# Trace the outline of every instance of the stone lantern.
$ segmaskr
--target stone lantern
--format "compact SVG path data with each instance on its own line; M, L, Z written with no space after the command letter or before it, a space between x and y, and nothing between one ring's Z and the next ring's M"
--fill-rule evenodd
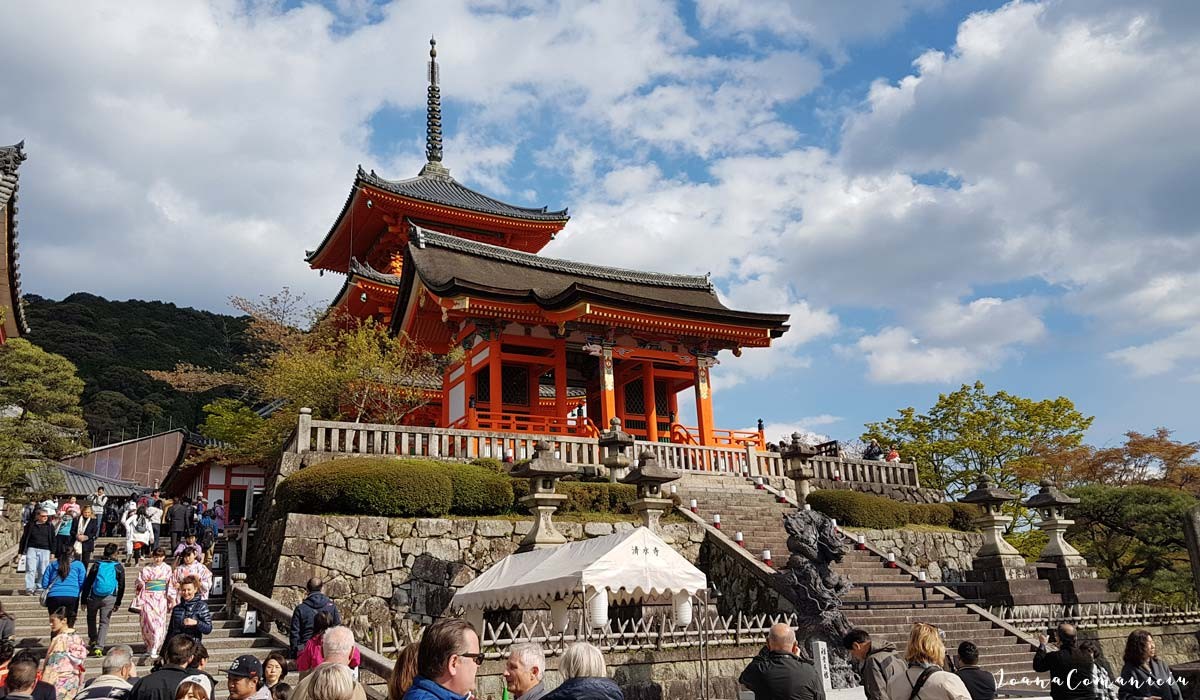
M801 443L802 436L798 432L792 434L790 444L783 449L781 455L785 462L788 476L796 483L797 501L802 507L811 491L810 480L815 478L815 470L808 464L808 460L817 454L815 450Z
M625 476L626 469L632 464L631 455L636 439L630 434L623 431L620 418L614 416L610 421L610 429L602 432L597 442L602 452L602 464L609 469L610 482L615 483Z
M983 514L974 521L983 531L983 545L972 559L972 571L967 574L968 581L979 583L975 597L1010 605L1052 604L1058 601L1045 581L1038 579L1036 568L1029 566L1019 551L1004 539L1003 531L1013 518L1002 513L1004 503L1015 501L1018 497L995 485L985 474L979 478L975 489L962 498L960 502L979 505Z
M566 464L556 457L550 444L544 440L538 440L534 447L534 457L526 463L517 466L509 473L513 478L529 478L529 494L519 499L535 516L533 527L523 540L518 551L525 551L553 546L567 542L566 538L556 529L552 521L552 515L563 502L567 500L567 495L555 493L557 479L576 474L576 468Z
M656 533L659 528L659 519L664 511L671 507L672 501L668 498L663 498L662 485L681 478L679 474L658 464L654 453L646 448L640 455L638 465L619 481L623 483L636 485L638 499L632 504L635 512L641 515L643 525Z
M1079 499L1071 497L1059 490L1053 480L1045 479L1041 482L1039 492L1027 500L1024 505L1038 511L1040 518L1038 527L1048 534L1048 540L1039 557L1038 563L1053 565L1038 567L1039 576L1049 581L1052 589L1063 597L1063 602L1069 604L1095 602L1108 602L1116 600L1117 594L1108 592L1106 579L1098 578L1094 568L1088 566L1083 556L1065 540L1065 530L1075 522L1065 517L1065 507L1080 503Z

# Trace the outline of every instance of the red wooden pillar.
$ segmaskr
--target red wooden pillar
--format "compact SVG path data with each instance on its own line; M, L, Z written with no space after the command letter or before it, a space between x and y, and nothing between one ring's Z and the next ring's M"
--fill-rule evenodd
M557 418L564 420L568 411L567 404L567 357L566 338L557 341L554 348L555 355L554 375L555 385L555 406L554 413Z
M711 390L709 379L709 368L702 357L697 363L695 388L696 404L696 411L698 424L699 440L701 445L710 445L714 443L713 432L713 418Z
M654 366L652 361L647 360L643 362L642 382L643 390L644 411L647 423L647 441L652 442L658 442L657 410L654 381Z

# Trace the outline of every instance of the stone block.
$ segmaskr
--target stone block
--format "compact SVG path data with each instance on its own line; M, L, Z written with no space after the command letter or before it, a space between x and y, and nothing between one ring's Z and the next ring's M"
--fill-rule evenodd
M421 538L415 537L414 538L404 539L401 543L402 552L406 555L419 555L425 553L425 540Z
M289 556L281 558L278 565L275 581L276 586L304 586L310 577L324 577L327 573L325 568L304 561L298 558Z
M399 585L407 583L411 580L411 570L406 568L395 569L390 572L391 580L394 585Z
M398 569L403 565L404 559L403 551L401 547L386 541L375 541L368 544L372 568L376 573Z
M358 530L357 534L359 538L371 540L379 540L384 539L388 536L389 528L388 518L380 517L359 517Z
M286 533L288 537L319 539L324 539L326 532L326 525L322 516L296 513L288 514Z
M592 537L596 537L613 534L613 527L611 523L592 522L584 523L583 531L585 535Z
M344 536L335 530L330 529L328 532L324 540L327 547L336 548L345 548L346 545Z
M337 577L327 580L322 591L333 600L338 601L349 597L353 592L350 580L342 576Z
M476 531L476 521L469 519L455 519L451 521L452 524L450 534L454 539L460 539L469 537Z
M285 556L297 556L312 564L318 564L321 560L325 546L322 540L289 537L284 540L280 553Z
M522 520L514 522L514 534L522 537L532 531L533 524L531 520Z
M359 577L363 575L369 563L369 556L330 546L326 548L321 565L332 570L342 572L352 577Z
M619 533L631 531L642 524L626 521L620 521L613 524L614 530L615 532Z
M425 547L426 554L445 561L458 561L460 557L460 552L458 544L456 540L440 538L426 540Z
M411 576L418 581L440 585L444 585L448 578L448 562L443 561L426 554L418 557L412 568Z
M501 559L517 550L519 543L513 539L489 538L479 538L469 549L461 553L461 561L476 570L481 572L489 568Z
M425 518L421 518L416 521L416 535L423 538L436 537L440 537L450 532L452 525L450 520L445 519Z
M353 516L327 516L327 521L328 525L338 532L344 537L353 537L357 534L359 518Z
M514 531L514 523L510 521L498 520L481 520L476 522L475 533L477 536L488 537L508 537L512 535Z
M376 596L386 600L391 598L393 591L393 584L391 578L388 574L375 574L356 579L352 582L351 587L354 593L358 595Z
M414 522L410 520L406 520L397 518L392 518L388 520L388 536L393 539L409 538L413 536L414 528Z
M583 535L583 528L581 523L571 522L563 522L559 521L554 523L558 530L570 541L582 539Z
M470 567L464 564L458 563L453 563L448 565L448 581L449 585L456 588L465 585L475 578L476 572Z
M368 553L368 542L360 538L356 537L354 538L350 538L346 540L346 547L349 551L357 553Z

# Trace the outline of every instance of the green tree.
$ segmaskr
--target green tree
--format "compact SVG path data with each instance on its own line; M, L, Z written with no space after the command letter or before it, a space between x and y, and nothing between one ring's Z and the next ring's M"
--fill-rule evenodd
M1054 473L1056 455L1080 445L1084 434L1093 419L1080 413L1067 397L1043 400L1028 399L1002 391L990 394L981 381L948 394L941 394L933 407L924 414L911 407L900 410L898 416L867 425L862 439L897 445L904 459L917 465L923 486L945 490L952 497L958 497L971 490L980 475L987 475L995 482L1017 494L1028 494L1043 475Z
M1183 529L1186 512L1198 503L1194 497L1176 488L1163 488L1139 485L1121 486L1094 484L1068 489L1071 495L1081 500L1080 504L1071 508L1069 514L1076 522L1067 532L1068 538L1124 598L1182 605L1195 602L1195 592L1191 583L1190 564Z
M242 445L263 427L264 419L239 400L232 399L219 399L204 406L205 419L199 429L203 436L233 445Z
M47 352L23 339L15 339L0 347L0 407L4 412L0 419L0 488L6 492L26 485L26 475L46 459L59 459L83 448L84 423L79 404L84 385L77 375L74 366L64 357Z

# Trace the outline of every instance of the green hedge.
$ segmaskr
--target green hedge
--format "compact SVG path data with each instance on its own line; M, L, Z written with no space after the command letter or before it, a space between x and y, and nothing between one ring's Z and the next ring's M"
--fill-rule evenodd
M972 530L971 520L975 517L974 509L964 504L911 504L876 495L856 491L835 489L820 489L809 494L807 501L813 508L847 526L880 529L902 528L906 525L922 524L953 527L962 530Z
M452 485L452 498L451 513L458 515L492 515L511 511L514 503L513 480L487 467L474 464L454 464L446 465Z
M636 497L636 486L623 484L567 481L559 481L555 491L568 497L558 512L582 512L628 514L633 513L632 504ZM529 483L527 479L512 479L512 488L517 501L529 493ZM526 507L518 502L514 508L514 512L521 513L526 512Z
M277 500L286 511L321 514L328 513L398 517L434 517L449 514L453 500L453 489L451 477L444 463L421 459L352 458L334 460L305 468L286 478L278 487Z

